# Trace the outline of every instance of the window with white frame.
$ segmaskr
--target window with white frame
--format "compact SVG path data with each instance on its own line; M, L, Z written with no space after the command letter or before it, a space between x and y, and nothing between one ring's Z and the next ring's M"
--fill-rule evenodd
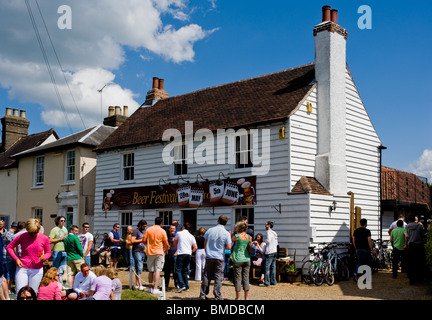
M132 225L132 212L121 212L121 220L120 229L121 231L120 236L122 237L126 237L127 233L127 227L130 225Z
M241 134L243 135L239 135L235 136L235 157L236 161L235 166L236 169L248 168L253 167L253 165L251 155L252 154L250 146L251 146L250 139L251 138L250 134Z
M125 181L129 181L134 180L134 153L127 153L122 155L122 180Z
M33 211L33 218L36 218L40 220L41 226L43 223L43 212L42 208L34 208Z
M35 163L34 180L34 186L43 186L44 184L44 160L45 160L44 156L40 156L35 159Z
M75 181L75 151L68 151L66 155L66 175L65 179L66 183L71 183Z
M247 223L248 227L254 230L254 208L252 207L247 207L245 208L236 208L235 211L235 223L242 220L242 217L246 217L247 219Z
M172 211L170 210L162 210L164 211L159 211L159 218L160 216L163 220L162 224L162 228L164 228L168 233L169 228L172 223Z
M187 149L185 144L183 144L174 147L174 154L173 171L173 175L176 176L187 175L188 171L187 160Z

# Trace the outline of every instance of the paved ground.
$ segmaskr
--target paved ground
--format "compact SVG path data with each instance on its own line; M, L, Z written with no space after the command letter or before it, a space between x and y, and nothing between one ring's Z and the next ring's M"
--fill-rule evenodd
M309 285L300 282L288 283L284 282L280 283L275 287L258 287L256 280L251 280L251 285L249 295L249 300L410 300L432 300L432 295L426 282L413 285L409 285L407 277L405 273L399 273L398 279L393 279L391 272L385 271L380 271L372 275L372 289L360 289L354 280L336 282L332 287L325 284L321 286ZM190 288L189 292L184 291L180 293L176 293L176 289L172 288L172 281L171 287L166 293L166 300L198 300L201 283L196 281L189 281ZM222 291L223 298L227 300L233 300L235 297L235 291L232 281L224 281ZM123 284L127 287L129 286L129 272L125 269L121 269L119 276ZM213 286L211 286L208 298L213 299ZM148 281L148 275L144 271L142 279Z

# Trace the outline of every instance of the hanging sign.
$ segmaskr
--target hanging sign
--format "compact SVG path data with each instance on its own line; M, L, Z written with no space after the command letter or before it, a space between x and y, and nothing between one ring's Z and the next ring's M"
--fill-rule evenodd
M187 183L178 187L176 184L171 184L152 186L125 188L103 190L103 196L102 209L105 211L118 210L133 210L146 209L169 208L193 208L238 205L256 205L256 199L255 189L256 185L256 176L251 176L238 179L228 179L208 182L204 181L198 185L194 183Z

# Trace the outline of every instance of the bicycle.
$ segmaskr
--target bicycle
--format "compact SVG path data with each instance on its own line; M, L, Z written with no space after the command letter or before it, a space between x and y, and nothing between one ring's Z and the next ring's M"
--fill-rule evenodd
M330 260L330 250L328 246L326 246L321 250L320 254L322 258L323 262L322 264L322 268L321 272L325 282L330 286L334 284L335 280L335 270Z
M372 252L372 257L371 261L372 271L375 272L379 270L377 269L385 269L390 270L392 267L392 250L390 244L389 246L389 241L384 240L380 239L376 239L378 240L373 240L374 246L374 248Z
M303 262L302 268L302 272L301 276L303 281L307 284L315 283L316 286L321 286L325 280L327 284L334 282L334 277L332 277L331 268L327 262L323 258L323 251L319 249L315 249L315 246L309 247L308 248L310 254L309 257L310 259ZM307 258L306 256L303 260Z
M342 254L337 252L337 248L346 248L346 244L340 243L332 243L328 245L329 250L329 255L328 260L331 265L333 270L334 270L335 276L337 280L342 280L346 281L349 280L350 276L348 261L347 254L349 253L344 253Z

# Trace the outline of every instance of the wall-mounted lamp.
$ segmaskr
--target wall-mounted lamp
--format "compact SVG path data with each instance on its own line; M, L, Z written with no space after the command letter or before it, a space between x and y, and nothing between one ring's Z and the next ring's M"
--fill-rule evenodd
M181 185L180 180L181 178L184 182L189 183L189 180L185 180L182 176L179 176L177 180L177 185L176 183L177 187L180 187Z
M201 174L197 174L197 178L195 183L197 186L201 186L202 183L199 181L199 177L201 177L202 180L208 182L208 179L203 178Z
M55 198L57 204L61 203L61 202L63 198L60 194L60 193L59 191Z
M160 178L159 181L159 190L162 191L163 190L163 186L161 185L161 181L163 181L163 183L167 184L167 182L162 178Z
M219 172L218 180L217 181L217 185L222 185L222 181L221 177L220 179L221 175L226 179L230 179L229 175L227 178L223 173L224 172Z
M329 212L335 211L336 210L336 206L337 204L335 200L334 200L330 206L329 207Z
M279 130L279 139L284 139L285 137L285 127L280 127Z
M281 208L281 204L280 202L278 206L272 206L272 208L276 210L278 212L279 212L280 215L282 211Z
M311 102L307 102L306 105L306 109L307 113L312 113L312 104Z

